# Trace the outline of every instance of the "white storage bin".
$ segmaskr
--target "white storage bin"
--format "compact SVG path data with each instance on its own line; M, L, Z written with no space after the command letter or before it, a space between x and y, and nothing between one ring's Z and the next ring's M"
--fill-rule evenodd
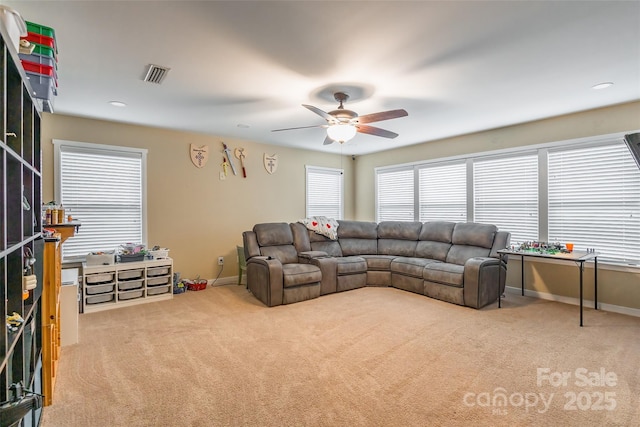
M105 284L91 285L87 284L86 289L86 294L89 295L101 294L106 293L113 292L115 288L115 284L113 283L109 283Z
M143 287L144 282L143 278L138 280L131 280L122 282L122 281L118 282L118 290L121 291L139 289Z
M113 282L115 275L112 271L107 273L87 274L85 277L85 281L87 285L95 284Z
M139 298L143 296L144 290L140 289L140 290L131 291L118 293L118 299L119 301Z
M165 266L167 267L160 267L148 268L147 271L147 277L149 277L160 276L169 274L170 266Z
M148 278L147 281L147 286L158 286L168 284L170 280L170 277L158 277L154 278Z
M114 301L115 297L116 296L112 293L108 294L104 294L92 296L86 298L85 302L90 305L93 304L105 303Z
M118 272L118 280L123 280L138 279L143 277L143 270L141 269L137 269L135 270L127 270Z
M149 288L147 290L147 296L159 295L169 293L171 289L171 286L157 286L159 287Z

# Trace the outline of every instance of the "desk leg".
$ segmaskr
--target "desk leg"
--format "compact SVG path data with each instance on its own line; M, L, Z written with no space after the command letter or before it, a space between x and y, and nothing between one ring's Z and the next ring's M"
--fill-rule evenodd
M583 325L583 274L584 262L580 262L579 266L580 272L580 327L584 326Z
M597 271L598 267L597 258L596 256L594 259L594 302L595 310L598 310L598 306L597 289Z
M524 255L521 255L521 292L523 297L525 295L524 291L525 287L525 283L524 266Z
M499 262L498 269L499 267L498 286L498 308L501 308L501 295L502 293L500 288L501 288L502 268L501 269L504 255L500 253L499 258ZM505 280L506 282L506 277Z

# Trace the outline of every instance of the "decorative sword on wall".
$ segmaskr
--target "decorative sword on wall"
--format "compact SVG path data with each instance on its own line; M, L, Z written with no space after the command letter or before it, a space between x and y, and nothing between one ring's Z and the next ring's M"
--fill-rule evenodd
M234 153L235 157L239 159L244 179L245 178L247 177L244 162L244 160L246 156L246 150L243 148L235 148Z
M233 162L232 159L231 153L229 149L225 143L223 142L222 141L223 149L223 150L227 158L229 164L234 175L237 175L237 173Z

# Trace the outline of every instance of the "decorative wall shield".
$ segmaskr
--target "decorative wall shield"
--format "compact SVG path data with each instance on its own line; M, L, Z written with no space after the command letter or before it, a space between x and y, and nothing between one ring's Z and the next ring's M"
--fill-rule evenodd
M209 155L208 151L209 147L205 145L200 147L198 147L191 143L190 148L190 157L192 162L196 167L201 168L207 163Z
M266 170L269 174L273 174L276 172L278 165L278 158L277 154L274 154L270 156L265 153L264 154L263 159L263 163Z

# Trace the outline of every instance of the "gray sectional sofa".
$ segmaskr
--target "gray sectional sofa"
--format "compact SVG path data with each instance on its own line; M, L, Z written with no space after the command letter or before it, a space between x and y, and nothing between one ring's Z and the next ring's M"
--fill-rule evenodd
M480 308L497 300L499 294L504 292L507 264L501 263L497 251L509 246L510 233L498 230L494 225L467 222L410 222L388 221L379 223L360 221L338 221L337 239L333 240L309 230L302 223L262 223L243 233L244 250L247 263L247 284L250 291L267 306L295 303L328 294L368 286L389 286L465 306Z

